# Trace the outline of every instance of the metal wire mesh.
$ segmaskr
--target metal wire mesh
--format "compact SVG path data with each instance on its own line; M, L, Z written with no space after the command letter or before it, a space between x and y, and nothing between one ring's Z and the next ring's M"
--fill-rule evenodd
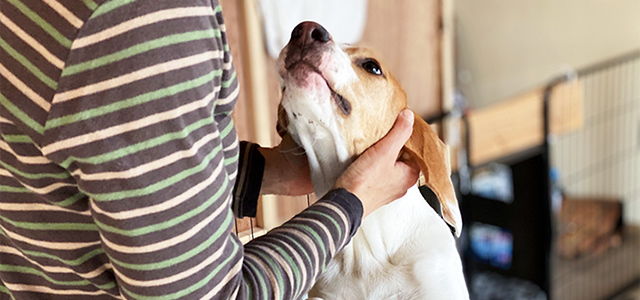
M577 73L577 78L582 86L583 102L582 110L583 123L580 129L550 139L551 166L556 176L554 184L562 194L562 205L556 202L557 216L555 245L552 257L552 299L573 299L590 300L609 299L629 287L637 286L640 275L640 51L593 67ZM565 111L566 115L573 115L573 111Z

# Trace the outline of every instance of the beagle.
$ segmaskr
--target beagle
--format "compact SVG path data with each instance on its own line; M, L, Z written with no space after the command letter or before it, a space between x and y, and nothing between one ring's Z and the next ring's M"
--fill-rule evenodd
M353 240L337 254L317 280L308 296L330 299L469 299L460 259L451 230L459 237L462 226L461 217L450 176L450 168L447 148L426 122L416 116L412 135L403 149L418 163L429 187L437 197L441 205L443 217L437 214L422 197L416 185L409 189L405 196L377 210L364 219ZM305 151L308 157L315 194L320 197L329 191L337 179L354 159L388 132L400 112L407 106L405 93L388 69L377 60L370 50L338 45L323 27L313 22L302 22L293 31L289 43L282 51L277 62L279 78L283 90L278 117L278 132L282 135L288 132Z

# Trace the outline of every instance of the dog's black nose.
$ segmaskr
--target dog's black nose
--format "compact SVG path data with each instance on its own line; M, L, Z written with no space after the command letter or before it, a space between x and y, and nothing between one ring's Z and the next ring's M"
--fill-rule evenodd
M303 22L297 25L292 31L290 43L296 43L300 45L300 46L308 44L316 43L325 43L331 40L331 37L327 30L319 24L314 22L306 21L308 22Z

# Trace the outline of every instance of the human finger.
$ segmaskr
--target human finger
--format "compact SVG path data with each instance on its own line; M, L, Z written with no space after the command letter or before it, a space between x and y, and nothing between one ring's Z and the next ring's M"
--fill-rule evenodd
M412 110L406 109L400 113L388 134L373 146L383 153L389 153L395 155L397 155L411 135L413 128L414 117Z

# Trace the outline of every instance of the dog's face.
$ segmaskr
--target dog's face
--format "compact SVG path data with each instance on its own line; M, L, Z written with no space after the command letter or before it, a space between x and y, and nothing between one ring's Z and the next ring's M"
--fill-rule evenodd
M335 160L345 165L388 133L400 111L407 107L406 95L395 78L371 50L357 47L344 47L335 43L324 27L312 22L303 22L293 30L290 42L282 51L277 63L282 89L282 99L278 117L278 132L282 135L289 132L298 144L304 147L309 157L311 169L317 168L322 173L322 161ZM461 218L451 181L447 148L422 118L416 117L412 136L404 148L420 166L428 185L439 198L445 220L456 229L458 236L461 229Z

